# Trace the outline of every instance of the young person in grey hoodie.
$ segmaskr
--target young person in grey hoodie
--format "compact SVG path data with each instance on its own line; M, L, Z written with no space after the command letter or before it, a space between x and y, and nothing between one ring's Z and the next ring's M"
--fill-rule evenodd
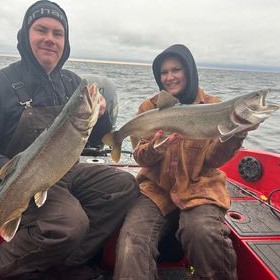
M162 145L155 145L156 140L164 136L160 130L153 136L140 140L133 154L136 162L143 166L137 177L141 192L140 197L127 214L118 239L116 264L114 275L114 280L153 280L158 279L157 262L159 255L159 244L163 248L168 246L161 243L170 230L176 228L173 232L181 246L177 258L182 257L181 253L186 256L190 264L194 267L195 279L222 280L236 280L236 255L229 236L230 230L225 223L225 215L230 206L230 197L226 189L226 175L218 168L228 161L236 152L240 148L247 133L236 134L230 139L222 143L218 139L196 140L183 139L178 133L172 133ZM158 55L154 60L152 65L154 76L160 90L164 90L178 98L181 104L203 104L220 102L219 98L207 94L199 85L197 69L193 56L187 47L183 45L177 44L171 46ZM138 114L157 108L158 93L145 101L139 106ZM174 251L171 247L167 251Z

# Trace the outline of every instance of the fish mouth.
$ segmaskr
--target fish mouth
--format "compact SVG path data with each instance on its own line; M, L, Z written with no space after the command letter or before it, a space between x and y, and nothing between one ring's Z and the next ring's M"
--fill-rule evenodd
M87 100L87 101L92 109L93 105L94 96L92 92L89 92L89 91L86 87L85 92L85 97Z
M268 93L269 92L266 92L262 94L260 98L260 106L264 107L265 105L266 107L266 100L265 99Z
M76 110L76 111L72 116L72 120L71 122L73 126L76 129L86 136L88 136L88 132L89 133L96 122L97 118L97 115L99 111L99 91L96 92L96 88L94 89L90 89L90 91L86 85L83 90L81 92L79 96L80 102L80 108Z
M89 120L92 114L89 112L82 112L84 113L79 113L74 116L76 119L87 120Z
M265 90L259 93L261 96L260 95L260 100L259 104L261 107L265 107L266 105L266 98L269 91L270 90Z
M98 97L100 93L99 88L100 87L96 84L93 85L95 85L95 89L93 90L91 89L90 91L87 87L86 90L86 95L85 93L88 103L89 103L91 108L93 107L97 97L99 101L99 97Z
M95 96L93 91L89 91L87 87L85 87L81 93L79 97L80 101L83 102L87 103L90 108L93 108L94 104ZM92 114L88 112L83 112L85 113L80 113L79 115L82 119L86 119ZM85 99L84 101L82 100Z
M275 111L279 109L278 105L271 104L267 104L266 101L267 94L269 93L269 90L261 90L257 92L254 92L244 99L239 101L234 110L231 117L232 121L236 124L243 125L257 124L262 122L266 119Z
M251 111L256 111L266 107L266 98L269 91L270 90L259 90L261 91L254 93L257 95L253 96L253 99L256 99L260 101L258 103L254 102L251 104L245 104L245 108Z
M269 90L263 90L258 93L259 100L259 104L257 106L253 104L254 105L249 106L245 106L245 108L249 110L254 114L259 117L263 115L264 116L268 115L279 109L279 105L273 104L267 104L266 99L267 96L269 92Z

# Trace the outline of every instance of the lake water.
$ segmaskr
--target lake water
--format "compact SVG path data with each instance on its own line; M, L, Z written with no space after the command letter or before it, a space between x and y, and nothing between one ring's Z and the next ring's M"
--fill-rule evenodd
M157 90L157 86L153 78L151 66L108 63L100 63L88 61L68 61L64 66L80 75L85 74L92 74L106 76L112 80L116 85L119 99L119 112L116 129L118 129L135 115L138 109L139 104L146 98L152 96ZM274 73L254 72L218 69L204 69L198 68L200 84L209 94L219 96L224 100L253 91L270 88L271 92L267 97L267 101L280 104L280 73ZM250 132L244 142L244 147L280 153L280 109L271 116L271 117L261 124L257 130ZM16 58L0 56L0 68L16 60ZM127 138L124 147L130 150L130 144Z

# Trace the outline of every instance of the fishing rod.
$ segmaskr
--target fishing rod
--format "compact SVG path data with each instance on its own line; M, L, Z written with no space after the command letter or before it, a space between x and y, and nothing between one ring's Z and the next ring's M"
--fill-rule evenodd
M280 191L280 188L278 188L274 190L269 193L268 197L262 198L259 197L253 193L252 192L252 191L247 190L243 187L242 187L234 182L230 180L229 180L233 185L243 192L269 207L269 208L275 216L279 219L280 219L280 210L276 208L272 205L271 204L271 199L273 194ZM268 202L265 201L267 200Z
M112 151L112 149L106 148L108 149L92 148L84 148L84 149L81 155L84 156L108 156ZM123 150L124 151L120 151L124 154L128 154L132 156L133 153L131 151Z
M275 189L269 193L268 198L268 203L271 205L272 196L277 192L280 192L280 188L276 189ZM276 213L274 209L275 208L270 208L274 215L276 215L280 220L279 212L280 214L280 212L277 208L276 211ZM278 211L278 215L277 213Z

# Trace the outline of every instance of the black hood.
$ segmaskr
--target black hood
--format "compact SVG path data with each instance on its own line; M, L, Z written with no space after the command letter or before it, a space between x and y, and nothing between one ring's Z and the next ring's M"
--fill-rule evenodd
M171 46L165 50L161 53L154 59L152 67L154 76L160 90L164 89L162 84L160 80L160 71L161 65L163 61L166 57L173 56L177 56L184 65L187 78L187 84L185 90L175 97L179 98L180 103L185 104L192 104L194 101L197 94L198 88L198 76L196 64L193 57L191 51L185 46L180 44L176 44Z
M17 47L21 56L23 62L26 66L29 71L31 70L36 71L45 72L34 56L31 49L29 41L29 29L33 22L39 18L44 17L50 17L56 19L60 21L64 27L65 35L65 41L64 50L61 58L53 71L53 72L61 69L65 62L68 58L70 53L69 34L69 29L67 17L64 11L60 6L53 2L46 0L36 2L28 8L24 17L21 29L18 32L17 38L18 42Z

